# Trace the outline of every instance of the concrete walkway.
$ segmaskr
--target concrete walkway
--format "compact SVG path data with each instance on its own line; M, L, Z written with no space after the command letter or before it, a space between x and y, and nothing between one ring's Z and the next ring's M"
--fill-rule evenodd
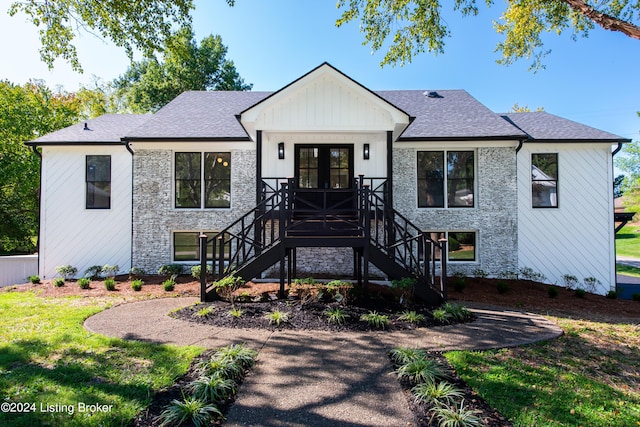
M558 326L539 316L489 306L467 305L478 317L475 322L444 327L422 328L412 331L352 333L340 333L313 331L272 331L253 329L227 329L203 325L167 317L169 311L197 302L197 298L175 298L142 301L113 307L85 320L85 328L90 331L114 337L167 344L192 345L214 348L233 343L244 343L259 351L258 363L245 380L225 422L226 426L410 426L415 425L415 418L397 381L389 376L390 366L386 352L393 347L405 346L436 350L497 348L522 345L559 336L563 332Z

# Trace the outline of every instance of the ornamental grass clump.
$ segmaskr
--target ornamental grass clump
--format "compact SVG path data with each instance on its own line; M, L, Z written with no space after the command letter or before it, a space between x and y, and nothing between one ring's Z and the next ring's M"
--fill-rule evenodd
M210 375L202 375L187 385L186 390L197 399L207 402L220 402L227 399L236 393L236 384L234 380L224 378L216 374Z
M410 361L420 358L426 358L428 354L425 350L415 348L403 347L399 347L391 350L389 354L394 363L398 365L406 364Z
M425 403L431 405L450 404L464 397L464 392L449 382L443 381L438 382L427 382L419 383L411 389L414 399L418 403Z
M214 358L222 360L229 360L240 365L241 369L246 369L250 368L255 364L255 360L257 356L257 351L240 344L233 344L218 349L214 354Z
M272 311L265 315L265 317L268 321L270 325L274 325L278 326L289 321L289 315L287 312L281 311L277 309L272 310Z
M194 397L187 397L182 401L174 399L171 403L160 415L157 420L160 422L159 426L164 427L186 425L192 425L198 427L211 425L217 418L223 418L223 414L215 404L209 404Z
M362 315L360 318L361 321L365 321L371 327L378 329L386 329L389 324L389 316L380 314L376 311L372 311L367 314Z
M422 314L418 313L415 311L404 310L398 318L398 320L414 324L419 324L425 321L425 316Z
M424 357L416 357L398 366L395 372L399 379L407 380L412 383L415 384L430 382L434 383L438 380L448 377L446 368L441 364L425 355Z
M451 405L443 404L435 406L434 410L435 414L438 419L440 427L473 427L481 425L482 419L477 416L481 411L469 409L464 405L464 400L462 400L459 405L452 403Z
M328 307L323 313L328 319L328 323L333 323L339 325L343 325L350 316L346 313L344 311L341 307Z

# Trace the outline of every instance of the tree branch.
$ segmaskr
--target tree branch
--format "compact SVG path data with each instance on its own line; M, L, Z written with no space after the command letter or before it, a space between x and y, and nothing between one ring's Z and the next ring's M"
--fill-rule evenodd
M595 23L605 29L613 31L618 31L632 38L640 40L640 27L607 14L599 12L587 4L582 0L561 0L569 5L574 10L587 17Z

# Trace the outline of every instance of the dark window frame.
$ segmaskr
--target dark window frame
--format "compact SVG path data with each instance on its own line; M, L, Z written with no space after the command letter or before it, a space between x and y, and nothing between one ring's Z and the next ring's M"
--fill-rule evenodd
M531 207L534 209L555 209L559 208L559 156L557 152L541 152L537 153L531 153ZM554 200L553 202L549 196L549 204L538 204L543 199L540 197L536 197L535 195L537 191L534 188L538 182L538 186L549 186L542 183L552 183L551 187L555 187ZM540 168L541 164L535 162L535 158L544 156L553 156L555 160L551 163L555 166L555 171L544 171ZM533 171L534 167L548 178L535 178ZM547 172L551 173L555 172L555 177L548 177Z
M416 164L417 202L418 208L465 209L476 207L476 150L418 150L416 157ZM465 188L471 188L471 204L456 204L453 189L457 187L453 183L470 182ZM466 154L467 164L471 161L471 170L464 168L452 169L454 155ZM429 171L420 167L425 163L431 163L437 167ZM428 202L428 195L432 196L432 202Z
M447 262L460 263L464 262L469 263L478 263L478 237L479 233L478 231L464 230L451 230L445 231L439 230L441 231L425 231L429 236L433 240L437 241L441 238L443 234L447 240ZM461 259L451 258L451 248L452 246L450 242L451 234L463 234L462 233L473 234L473 259ZM436 260L440 260L440 254L436 254Z
M106 210L111 209L111 184L112 180L111 165L111 155L85 155L85 208L93 210ZM108 175L104 176L105 171L96 171L96 164L99 159L107 161ZM98 191L107 192L106 204L98 204L96 195Z
M201 152L174 152L174 209L231 209L231 152L199 151ZM187 171L179 169L184 162L179 162L178 157L191 155L194 158L185 164L197 163L197 175L195 170ZM229 200L224 201L224 198L211 198L212 191L220 186L229 196ZM180 198L183 187L186 191L190 185L193 193L190 200L184 197ZM218 167L228 168L223 177L219 175ZM185 201L191 201L192 203L185 203Z
M172 231L172 258L173 262L180 263L184 262L187 263L196 263L200 262L200 248L199 237L202 232L207 235L209 240L220 231L213 231L209 230L207 231ZM191 235L194 239L193 245L178 245L176 242L178 235ZM190 249L195 252L196 256L190 258L184 257L176 257L178 248ZM213 258L214 242L212 241L207 246L207 261L211 261ZM229 254L230 246L227 239L225 246L225 260L229 260Z

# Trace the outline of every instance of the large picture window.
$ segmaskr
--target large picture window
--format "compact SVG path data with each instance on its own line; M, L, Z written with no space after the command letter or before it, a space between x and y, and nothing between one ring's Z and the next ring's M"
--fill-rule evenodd
M203 153L197 152L177 152L175 156L175 208L230 208L231 179L231 153L207 152Z
M558 153L533 153L531 160L532 194L532 208L554 208L558 207Z
M191 231L187 232L173 232L173 260L177 262L183 262L200 261L200 246L199 237L201 232L197 231ZM207 247L207 260L213 260L214 243L212 240ZM219 231L205 231L204 233L210 238L217 234ZM227 259L229 254L229 246L225 244L225 259ZM219 256L217 252L215 256Z
M418 151L417 156L417 174L418 206L433 208L457 208L474 207L474 197L475 163L473 151Z
M86 155L86 209L110 209L111 191L111 155Z

